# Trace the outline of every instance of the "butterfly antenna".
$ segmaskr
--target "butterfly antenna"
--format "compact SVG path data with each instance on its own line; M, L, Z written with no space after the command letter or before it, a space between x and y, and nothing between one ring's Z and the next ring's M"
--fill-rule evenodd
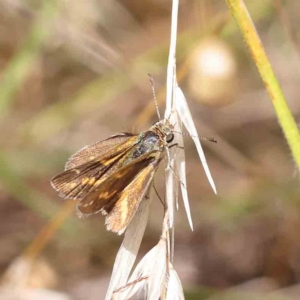
M157 100L154 86L154 80L152 75L150 74L148 74L151 85L153 95L155 103L157 113L159 120L161 120L161 116L160 114Z
M198 138L198 139L207 141L215 143L217 143L217 140L214 138L201 137L200 135L200 137L191 135L187 133L175 131L173 131L171 132L177 133L182 135L187 136Z

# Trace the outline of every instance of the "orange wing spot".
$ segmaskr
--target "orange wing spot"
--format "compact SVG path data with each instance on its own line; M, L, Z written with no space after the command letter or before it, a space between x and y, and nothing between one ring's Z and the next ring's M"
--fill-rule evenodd
M114 157L110 159L104 160L106 161L101 161L101 162L104 166L108 166L112 164L114 161L118 160L119 157L123 155L123 153L120 153L120 154L115 157Z
M89 185L93 185L95 182L96 181L95 178L91 178L88 183Z
M126 220L127 220L129 211L128 204L128 194L123 200L122 198L122 202L120 204L121 220L121 224L124 225Z
M104 198L104 199L108 198L110 194L109 193L107 190L105 193L101 193L99 196L99 199Z
M83 185L87 184L90 180L90 178L86 177L82 179L82 183Z
M101 185L100 184L103 180L104 179L100 179L95 182L95 186Z
M69 184L69 188L72 189L76 187L77 185L77 183L75 182L73 182Z

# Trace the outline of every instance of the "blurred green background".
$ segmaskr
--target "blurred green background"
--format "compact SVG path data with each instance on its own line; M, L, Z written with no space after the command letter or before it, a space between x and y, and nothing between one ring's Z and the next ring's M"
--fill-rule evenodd
M36 244L28 253L37 258L36 268L26 275L26 286L33 288L48 288L61 291L74 299L102 299L107 288L114 260L122 238L106 231L103 217L99 215L83 220L78 219L71 205L64 202L49 185L50 178L63 170L67 158L82 147L123 131L139 132L148 128L157 118L147 73L153 74L161 110L164 111L164 97L170 30L171 1L107 0L70 1L0 0L0 206L0 266L2 275L52 219L63 214L68 215L64 222L54 222L60 230L51 232L49 242L41 252ZM182 281L187 299L299 299L300 289L300 202L299 175L276 119L271 103L235 24L228 11L224 1L191 0L180 3L177 55L177 72L180 85L186 96L200 136L217 138L218 145L202 142L219 195L214 195L207 181L191 139L185 136L187 164L187 182L195 232L190 231L182 202L176 216L175 267ZM300 1L248 0L247 5L294 116L299 119L300 105L298 94L300 60L299 35ZM148 225L140 252L140 257L157 243L160 234L163 211L155 194ZM159 171L155 180L160 194L164 196L164 180ZM48 231L43 231L39 236L47 238Z

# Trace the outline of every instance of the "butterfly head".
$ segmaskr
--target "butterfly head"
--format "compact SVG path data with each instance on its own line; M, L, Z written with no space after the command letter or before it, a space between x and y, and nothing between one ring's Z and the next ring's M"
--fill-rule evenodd
M158 136L164 141L169 144L170 143L172 142L174 138L174 134L173 131L174 127L170 122L168 119L164 119L157 122L152 126L152 130L155 131Z

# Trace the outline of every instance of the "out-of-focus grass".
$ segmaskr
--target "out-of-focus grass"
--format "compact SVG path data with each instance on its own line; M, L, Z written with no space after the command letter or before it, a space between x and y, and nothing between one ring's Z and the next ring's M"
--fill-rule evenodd
M44 193L36 191L28 186L25 182L23 177L19 176L14 172L12 171L11 166L7 164L7 158L0 153L0 179L2 183L5 187L6 191L11 195L18 201L43 218L47 220L52 219L55 214L60 211L61 206L57 204L51 199L47 197ZM81 226L78 219L73 216L67 223L64 227L64 230L69 231L73 231L75 227L77 229Z
M236 20L242 34L248 47L266 88L268 92L275 110L279 123L281 126L299 170L300 170L300 136L298 128L283 93L278 81L274 73L271 65L255 28L254 24L243 0L226 0L227 3L232 13Z
M102 108L100 107L129 88L130 84L129 78L124 76L124 70L122 71L115 71L102 77L96 79L82 88L75 96L61 101L43 110L33 118L26 122L18 132L25 141L31 144L39 143L50 138L53 135L63 129L66 128L76 120L86 116L93 111Z
M13 57L8 64L1 77L0 86L0 91L1 99L0 104L1 118L2 118L8 115L12 106L15 94L19 89L27 75L30 73L31 67L41 52L42 47L53 31L52 30L54 26L54 19L59 10L59 1L55 0L43 0L40 10L30 31L21 49Z
M4 185L8 193L12 195L19 201L24 205L28 207L37 213L41 216L46 218L50 218L53 214L59 210L59 206L49 199L47 197L45 194L37 192L30 188L24 183L24 179L16 175L16 173L12 172L10 165L7 165L6 158L1 155L0 158L0 162L1 166L0 171L0 175L1 181Z
M185 291L184 295L186 300L203 300L207 299L215 293L215 291L206 287L198 287L196 288L192 288L188 291Z
M75 202L71 200L67 200L58 212L54 215L52 219L40 232L36 237L25 250L24 253L25 256L33 260L35 259L46 246L57 230L59 229L74 210L75 206Z

